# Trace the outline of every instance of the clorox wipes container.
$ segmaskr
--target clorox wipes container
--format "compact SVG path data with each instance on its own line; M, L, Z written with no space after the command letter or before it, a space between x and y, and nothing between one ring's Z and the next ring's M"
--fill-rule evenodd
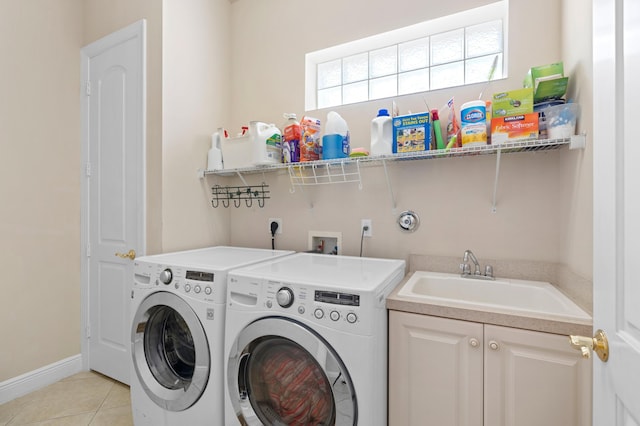
M479 100L467 102L461 106L461 139L462 147L482 146L487 144L486 115L486 105L485 101Z

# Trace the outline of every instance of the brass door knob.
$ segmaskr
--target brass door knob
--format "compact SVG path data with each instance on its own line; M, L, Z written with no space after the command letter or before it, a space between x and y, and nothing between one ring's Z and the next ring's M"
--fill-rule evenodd
M132 249L127 252L129 253L121 253L117 252L116 251L115 256L122 258L128 258L132 260L134 260L136 256L136 254L135 250Z
M595 351L602 362L607 362L609 355L609 349L608 340L604 331L602 330L597 330L593 338L582 336L575 336L573 335L569 336L571 346L576 349L581 351L584 358L590 358L591 354L591 351Z

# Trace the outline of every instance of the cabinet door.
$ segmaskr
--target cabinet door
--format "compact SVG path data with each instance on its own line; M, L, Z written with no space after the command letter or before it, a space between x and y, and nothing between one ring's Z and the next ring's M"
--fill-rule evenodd
M591 361L580 358L580 353L571 348L567 336L485 325L485 425L498 426L536 426L545 425L582 426L591 424Z
M426 426L430 425L439 426L453 425L460 426L482 425L483 419L483 353L483 328L481 324L394 311L390 311L389 330L389 426Z

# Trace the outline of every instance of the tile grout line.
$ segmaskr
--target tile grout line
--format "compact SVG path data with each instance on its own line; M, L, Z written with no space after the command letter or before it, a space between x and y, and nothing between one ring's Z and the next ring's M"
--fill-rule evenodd
M95 411L87 426L90 426L93 422L97 415L100 411L104 405L109 396L115 387L115 382L111 381L111 387L107 393L106 394L103 400L99 406Z

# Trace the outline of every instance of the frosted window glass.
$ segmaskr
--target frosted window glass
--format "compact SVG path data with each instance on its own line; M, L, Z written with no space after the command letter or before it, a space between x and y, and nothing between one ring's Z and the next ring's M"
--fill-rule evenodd
M318 89L323 89L329 87L336 86L341 84L341 59L332 61L318 64L317 71Z
M329 89L318 90L318 99L317 97L318 108L325 108L330 107L337 106L342 104L341 95L341 86L330 88Z
M492 55L467 60L465 66L465 84L469 84L487 81L489 77L490 70L492 66L495 57L498 56L498 59L495 71L493 75L493 79L498 79L502 78L502 54Z
M464 67L463 62L457 62L449 64L431 67L431 88L432 90L449 87L463 85L464 83Z
M397 96L397 75L393 74L395 75L370 80L370 88L369 99L378 99L388 97Z
M429 90L429 72L428 68L418 70L399 74L398 77L398 94L401 95L425 91Z
M368 80L364 81L350 84L345 84L343 87L343 104L347 104L366 101L368 100L368 87L369 85Z
M431 38L431 64L436 65L451 62L464 59L464 30L462 29L434 35Z
M503 42L502 37L502 22L500 20L468 27L466 30L466 57L469 58L485 55L502 51L502 46Z
M428 67L429 63L429 38L428 37L405 43L398 44L399 68L399 72L414 70Z
M393 46L371 51L370 54L370 70L369 74L370 78L385 76L397 73L397 46Z
M368 78L368 53L364 53L343 58L343 83L349 83L365 80Z

